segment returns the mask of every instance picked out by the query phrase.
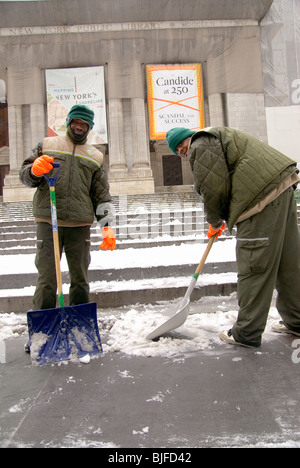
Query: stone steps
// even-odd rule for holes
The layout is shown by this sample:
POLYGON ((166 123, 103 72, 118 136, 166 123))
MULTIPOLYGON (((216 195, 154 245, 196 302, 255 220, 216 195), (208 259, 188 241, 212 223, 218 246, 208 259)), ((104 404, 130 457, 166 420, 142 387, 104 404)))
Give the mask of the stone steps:
MULTIPOLYGON (((117 249, 140 248, 207 242, 206 233, 207 225, 204 219, 203 208, 197 196, 191 193, 171 195, 169 193, 149 196, 126 197, 126 201, 120 197, 114 197, 114 205, 116 212, 116 225, 117 249)), ((117 307, 140 303, 147 304, 173 300, 184 296, 192 274, 194 273, 195 265, 186 264, 173 266, 163 266, 147 268, 127 268, 119 269, 89 270, 89 284, 105 281, 109 284, 126 282, 119 290, 104 286, 95 291, 91 288, 90 301, 97 302, 98 307, 117 307)), ((35 226, 31 211, 32 207, 31 201, 18 203, 0 203, 0 255, 35 254, 35 226)), ((2 275, 0 289, 0 312, 25 312, 32 309, 32 294, 25 293, 22 289, 35 285, 37 273, 2 275)), ((202 273, 212 276, 207 284, 197 284, 192 296, 193 301, 207 295, 228 295, 236 290, 236 281, 232 280, 236 271, 236 263, 233 261, 224 263, 207 263, 204 267, 202 273)), ((92 250, 98 250, 101 238, 99 229, 94 222, 91 230, 92 250)), ((69 284, 69 272, 62 272, 63 284, 69 284)), ((226 231, 219 240, 224 241, 232 236, 226 231)), ((64 294, 66 306, 68 304, 68 295, 64 294)), ((298 205, 298 214, 300 222, 300 205, 298 205)))
MULTIPOLYGON (((179 243, 183 241, 192 241, 203 238, 208 227, 204 217, 203 206, 198 196, 191 192, 180 193, 171 193, 113 197, 113 203, 115 211, 115 231, 117 242, 117 249, 126 248, 150 247, 160 245, 169 245, 174 242, 179 243)), ((27 202, 9 203, 0 203, 0 255, 19 254, 25 250, 29 253, 35 253, 35 234, 36 228, 32 215, 32 202, 27 202)), ((101 238, 101 232, 95 221, 91 229, 91 250, 97 250, 101 238)), ((230 233, 226 230, 222 237, 229 237, 230 233)), ((298 214, 300 226, 300 205, 298 205, 298 214)))
MULTIPOLYGON (((132 306, 142 304, 156 305, 165 302, 170 302, 176 300, 180 301, 185 295, 188 284, 181 285, 175 284, 156 288, 150 287, 143 287, 132 290, 130 288, 119 291, 103 291, 90 292, 90 302, 96 302, 98 309, 119 308, 126 306, 132 306)), ((236 281, 229 280, 221 283, 216 281, 209 284, 198 286, 194 289, 191 298, 191 302, 197 301, 203 297, 210 296, 228 296, 236 291, 236 281)), ((32 295, 28 295, 22 294, 15 296, 9 294, 0 298, 0 313, 25 313, 32 310, 32 295)), ((65 306, 68 306, 68 294, 64 294, 65 306)))
MULTIPOLYGON (((203 237, 206 225, 202 205, 197 195, 190 192, 172 194, 174 193, 113 197, 113 202, 115 213, 115 231, 117 242, 117 249, 149 247, 160 245, 169 245, 174 242, 179 244, 183 240, 188 242, 203 237)), ((32 202, 0 203, 0 255, 22 254, 26 249, 26 253, 35 253, 35 234, 36 228, 32 214, 32 202)), ((95 221, 91 229, 91 250, 97 250, 101 239, 101 232, 95 221)))

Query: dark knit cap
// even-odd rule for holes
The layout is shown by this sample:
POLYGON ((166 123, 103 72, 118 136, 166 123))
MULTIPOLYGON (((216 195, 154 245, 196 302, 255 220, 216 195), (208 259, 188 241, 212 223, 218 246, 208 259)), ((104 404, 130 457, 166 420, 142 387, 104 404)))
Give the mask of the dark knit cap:
POLYGON ((166 140, 167 138, 168 145, 172 152, 177 155, 176 149, 179 144, 185 139, 193 135, 195 132, 186 128, 178 127, 179 128, 174 128, 168 131, 166 135, 166 140))
POLYGON ((66 121, 67 127, 68 127, 73 119, 80 119, 89 124, 91 130, 93 128, 94 124, 94 112, 86 106, 84 105, 77 104, 72 107, 67 116, 66 121))

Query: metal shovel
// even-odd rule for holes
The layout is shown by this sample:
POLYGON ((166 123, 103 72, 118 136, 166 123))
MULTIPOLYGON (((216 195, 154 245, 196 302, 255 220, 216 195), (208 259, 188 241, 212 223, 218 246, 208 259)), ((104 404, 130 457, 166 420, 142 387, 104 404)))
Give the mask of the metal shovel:
POLYGON ((62 280, 61 276, 59 242, 56 208, 55 186, 60 170, 60 163, 52 163, 53 168, 59 169, 55 177, 50 177, 44 176, 49 186, 50 191, 51 213, 55 263, 59 308, 42 310, 27 312, 27 318, 29 335, 31 359, 33 364, 42 365, 52 362, 68 360, 72 358, 82 358, 88 355, 94 355, 102 352, 102 348, 97 321, 97 303, 83 304, 65 307, 62 289, 62 280))
POLYGON ((195 272, 188 288, 185 295, 175 310, 175 315, 170 318, 152 332, 146 336, 146 339, 152 340, 179 327, 184 324, 189 314, 189 309, 190 297, 199 276, 201 272, 216 236, 216 234, 211 237, 206 248, 199 264, 195 272))

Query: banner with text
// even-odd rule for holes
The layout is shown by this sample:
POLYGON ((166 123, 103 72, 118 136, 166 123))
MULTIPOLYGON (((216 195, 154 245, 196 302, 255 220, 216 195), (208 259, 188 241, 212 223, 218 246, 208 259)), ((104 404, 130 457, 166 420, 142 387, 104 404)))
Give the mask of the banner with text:
POLYGON ((88 143, 93 144, 102 144, 107 143, 107 128, 105 99, 104 76, 104 67, 101 66, 97 67, 57 69, 46 70, 47 103, 48 117, 48 136, 64 135, 66 132, 66 116, 73 105, 78 104, 83 104, 93 110, 95 114, 94 120, 95 124, 88 138, 88 143))
POLYGON ((197 131, 205 127, 202 74, 201 64, 181 64, 177 65, 146 65, 147 83, 150 139, 165 139, 167 131, 175 127, 185 127, 197 131))

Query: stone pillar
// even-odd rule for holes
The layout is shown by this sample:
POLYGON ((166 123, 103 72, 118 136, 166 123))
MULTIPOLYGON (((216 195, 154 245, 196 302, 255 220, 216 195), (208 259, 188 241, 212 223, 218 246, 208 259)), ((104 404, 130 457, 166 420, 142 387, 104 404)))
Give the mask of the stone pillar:
POLYGON ((3 201, 12 201, 31 200, 35 191, 25 186, 19 179, 19 170, 25 158, 30 155, 31 149, 45 137, 45 115, 44 102, 45 98, 40 67, 18 68, 13 67, 8 67, 8 94, 7 98, 8 104, 9 148, 10 158, 10 170, 9 174, 5 176, 3 191, 3 201))
POLYGON ((23 128, 22 109, 22 105, 14 105, 12 106, 8 106, 8 115, 9 137, 10 159, 10 170, 18 170, 24 159, 23 154, 23 128))
POLYGON ((34 148, 38 143, 42 141, 45 136, 45 118, 44 105, 42 104, 31 104, 30 107, 30 114, 31 136, 31 140, 32 148, 34 148))
POLYGON ((140 98, 131 98, 131 113, 132 123, 133 145, 133 169, 145 168, 149 168, 150 164, 149 145, 147 139, 146 127, 145 112, 144 100, 140 98))
POLYGON ((27 188, 19 181, 19 170, 24 159, 23 148, 23 128, 22 109, 22 105, 9 105, 8 108, 9 143, 10 167, 10 173, 5 177, 3 191, 3 201, 5 202, 9 201, 30 200, 32 199, 32 191, 27 188))
POLYGON ((120 171, 127 172, 128 170, 126 163, 126 160, 124 144, 123 114, 122 103, 122 99, 115 98, 109 100, 109 143, 109 168, 110 172, 120 171))
MULTIPOLYGON (((144 96, 141 96, 141 89, 142 77, 139 64, 139 71, 137 80, 138 84, 136 88, 128 88, 125 78, 129 78, 127 73, 123 77, 124 69, 117 66, 118 62, 112 63, 108 68, 111 86, 109 90, 109 169, 108 175, 110 186, 110 191, 112 195, 154 193, 154 181, 150 164, 150 156, 145 113, 144 96), (124 111, 126 116, 126 125, 124 125, 124 111), (125 135, 125 131, 132 133, 125 135)), ((137 66, 135 63, 135 70, 137 66)))

